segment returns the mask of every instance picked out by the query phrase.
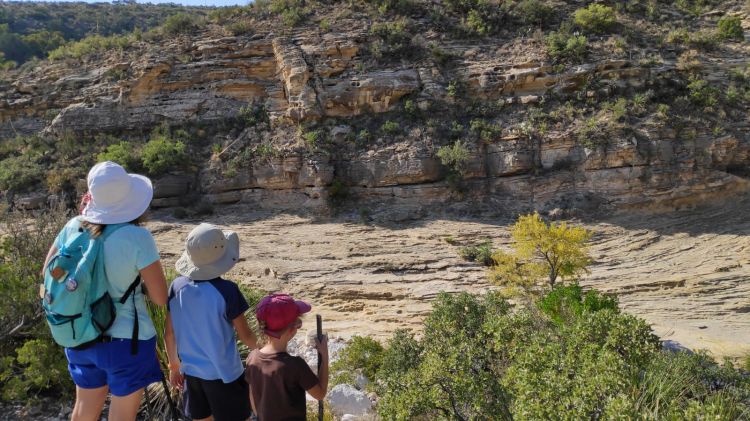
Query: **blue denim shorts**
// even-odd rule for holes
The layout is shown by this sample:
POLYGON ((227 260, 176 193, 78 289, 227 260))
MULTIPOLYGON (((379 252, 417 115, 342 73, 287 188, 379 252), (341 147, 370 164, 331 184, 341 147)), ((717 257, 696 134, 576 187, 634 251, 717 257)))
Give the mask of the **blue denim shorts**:
POLYGON ((148 340, 139 340, 137 355, 131 355, 131 340, 114 338, 109 342, 97 343, 83 350, 77 350, 66 347, 65 352, 68 362, 68 369, 75 384, 84 389, 93 389, 108 385, 113 396, 126 396, 152 383, 160 381, 163 375, 158 360, 156 352, 156 337, 148 340))

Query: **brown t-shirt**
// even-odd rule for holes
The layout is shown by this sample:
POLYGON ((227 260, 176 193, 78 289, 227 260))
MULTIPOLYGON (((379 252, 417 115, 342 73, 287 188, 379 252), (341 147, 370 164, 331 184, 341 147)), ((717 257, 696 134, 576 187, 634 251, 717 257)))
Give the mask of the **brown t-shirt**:
POLYGON ((245 377, 248 383, 259 421, 289 421, 306 420, 306 403, 305 392, 318 384, 318 379, 304 360, 300 357, 292 356, 285 352, 273 354, 265 354, 257 350, 252 350, 247 367, 245 371, 245 377))

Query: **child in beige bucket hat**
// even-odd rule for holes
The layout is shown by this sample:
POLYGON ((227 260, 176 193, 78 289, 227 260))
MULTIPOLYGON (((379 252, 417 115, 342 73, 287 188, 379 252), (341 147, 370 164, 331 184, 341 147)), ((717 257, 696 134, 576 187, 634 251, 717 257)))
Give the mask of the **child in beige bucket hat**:
POLYGON ((186 249, 175 266, 180 275, 170 284, 167 308, 166 341, 171 383, 178 388, 187 387, 188 409, 193 420, 213 417, 215 421, 228 420, 246 420, 251 414, 248 385, 243 375, 244 371, 236 345, 235 332, 241 341, 252 349, 256 347, 256 338, 250 329, 244 314, 250 307, 236 284, 220 277, 235 265, 239 259, 239 238, 235 232, 222 230, 214 225, 202 223, 191 231, 186 240, 186 249))

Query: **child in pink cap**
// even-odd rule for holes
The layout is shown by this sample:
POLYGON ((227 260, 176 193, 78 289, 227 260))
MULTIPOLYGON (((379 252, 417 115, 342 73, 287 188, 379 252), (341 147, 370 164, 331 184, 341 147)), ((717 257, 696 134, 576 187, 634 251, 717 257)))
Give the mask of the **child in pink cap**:
POLYGON ((250 388, 250 399, 254 411, 260 421, 289 420, 306 420, 306 406, 305 391, 318 400, 322 400, 326 395, 329 377, 327 337, 315 342, 322 359, 322 363, 317 377, 302 358, 290 355, 286 352, 288 344, 302 325, 301 315, 310 311, 311 306, 286 294, 273 294, 263 298, 256 308, 256 317, 268 342, 260 349, 254 349, 248 357, 245 375, 250 388))

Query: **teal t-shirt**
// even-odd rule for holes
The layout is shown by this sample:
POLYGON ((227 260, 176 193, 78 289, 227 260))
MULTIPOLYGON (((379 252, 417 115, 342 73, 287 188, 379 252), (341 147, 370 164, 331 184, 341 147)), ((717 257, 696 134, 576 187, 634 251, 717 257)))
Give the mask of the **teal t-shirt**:
MULTIPOLYGON (((133 299, 129 297, 125 304, 120 304, 118 299, 123 296, 130 285, 135 279, 140 270, 159 260, 159 253, 152 235, 146 228, 131 224, 127 224, 110 235, 105 241, 103 247, 105 272, 109 281, 108 292, 115 302, 116 310, 116 317, 112 327, 105 333, 109 336, 116 338, 130 339, 132 335, 133 324, 135 317, 133 299)), ((135 289, 135 304, 137 308, 139 324, 139 340, 146 340, 153 338, 157 333, 148 314, 144 297, 140 287, 135 289)), ((70 220, 56 238, 55 245, 58 249, 65 243, 69 235, 78 231, 81 222, 77 217, 70 220)))

